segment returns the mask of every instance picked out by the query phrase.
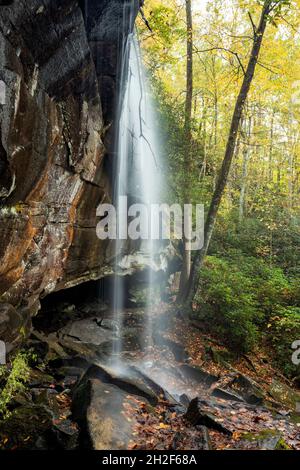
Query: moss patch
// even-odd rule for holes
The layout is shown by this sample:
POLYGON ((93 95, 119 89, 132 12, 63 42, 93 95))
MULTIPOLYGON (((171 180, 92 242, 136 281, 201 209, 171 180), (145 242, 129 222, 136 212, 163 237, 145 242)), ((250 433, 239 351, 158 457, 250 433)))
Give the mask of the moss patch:
POLYGON ((257 448, 267 450, 291 450, 291 448, 284 440, 281 435, 278 431, 270 429, 266 429, 257 434, 255 433, 245 433, 241 438, 241 440, 246 440, 257 444, 257 448))
POLYGON ((10 414, 8 418, 0 422, 0 450, 11 449, 31 449, 35 447, 35 443, 40 436, 52 426, 52 417, 50 411, 43 406, 35 405, 27 405, 29 406, 24 406, 17 409, 10 414))

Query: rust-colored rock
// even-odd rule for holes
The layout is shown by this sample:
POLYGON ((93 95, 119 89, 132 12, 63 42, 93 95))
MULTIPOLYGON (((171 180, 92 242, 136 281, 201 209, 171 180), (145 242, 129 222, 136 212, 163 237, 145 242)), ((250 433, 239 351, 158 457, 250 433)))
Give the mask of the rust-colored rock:
MULTIPOLYGON (((96 209, 100 201, 110 201, 110 184, 107 172, 109 165, 103 142, 107 121, 113 117, 116 86, 119 25, 123 12, 123 0, 79 2, 72 0, 43 0, 28 0, 1 6, 12 2, 1 2, 0 7, 0 80, 5 83, 5 98, 0 106, 0 303, 18 312, 22 319, 20 330, 39 309, 39 299, 50 292, 103 276, 110 269, 107 257, 107 243, 98 240, 96 234, 96 209), (114 22, 116 26, 108 38, 106 33, 114 22), (105 102, 105 114, 104 118, 101 101, 105 102), (82 11, 83 4, 88 6, 88 11, 82 11), (109 89, 104 87, 109 80, 109 89)), ((128 20, 127 29, 131 29, 132 25, 128 20)))

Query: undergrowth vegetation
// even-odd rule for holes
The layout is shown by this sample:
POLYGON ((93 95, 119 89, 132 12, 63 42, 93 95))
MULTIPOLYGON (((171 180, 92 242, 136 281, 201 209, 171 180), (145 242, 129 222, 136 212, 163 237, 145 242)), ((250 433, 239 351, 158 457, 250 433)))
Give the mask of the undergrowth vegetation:
POLYGON ((29 363, 32 358, 32 353, 19 350, 9 364, 0 366, 0 419, 6 418, 9 416, 10 412, 9 408, 12 401, 18 394, 23 392, 26 388, 26 383, 29 381, 30 371, 29 363))
MULTIPOLYGON (((300 295, 299 278, 297 270, 299 259, 296 246, 292 249, 289 244, 285 245, 288 249, 281 248, 282 239, 277 232, 273 238, 273 253, 271 258, 267 243, 269 239, 266 228, 260 222, 245 220, 246 231, 231 222, 230 230, 226 230, 226 220, 219 224, 209 257, 201 274, 201 282, 197 297, 197 318, 204 322, 208 330, 220 337, 230 349, 238 354, 246 353, 259 348, 262 344, 271 350, 274 363, 280 367, 286 375, 291 376, 299 374, 299 367, 293 364, 291 358, 293 350, 291 346, 294 341, 300 338, 300 295)), ((296 237, 296 233, 289 237, 296 237)))

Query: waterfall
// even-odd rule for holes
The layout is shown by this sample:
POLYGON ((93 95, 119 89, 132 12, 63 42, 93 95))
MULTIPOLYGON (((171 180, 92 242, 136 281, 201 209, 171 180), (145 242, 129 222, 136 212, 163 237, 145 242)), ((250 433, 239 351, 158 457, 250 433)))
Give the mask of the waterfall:
MULTIPOLYGON (((124 240, 130 220, 126 216, 121 218, 126 222, 117 224, 117 238, 115 246, 115 276, 113 292, 113 303, 114 319, 120 331, 122 331, 124 306, 125 302, 124 293, 123 278, 117 274, 122 272, 122 263, 126 257, 125 253, 134 251, 140 253, 148 267, 148 286, 147 303, 144 326, 144 335, 148 338, 152 337, 151 307, 153 280, 153 272, 157 270, 157 260, 159 248, 159 241, 151 238, 155 230, 154 224, 160 223, 152 217, 150 207, 151 203, 160 203, 161 167, 154 109, 141 56, 140 46, 135 34, 131 33, 127 38, 123 53, 123 61, 121 74, 119 100, 118 125, 116 141, 116 155, 117 161, 115 173, 114 203, 118 213, 126 210, 120 202, 120 197, 127 196, 128 206, 135 204, 143 204, 148 207, 149 237, 139 241, 124 240)), ((121 333, 114 346, 113 355, 116 363, 120 365, 120 358, 123 348, 121 333)))

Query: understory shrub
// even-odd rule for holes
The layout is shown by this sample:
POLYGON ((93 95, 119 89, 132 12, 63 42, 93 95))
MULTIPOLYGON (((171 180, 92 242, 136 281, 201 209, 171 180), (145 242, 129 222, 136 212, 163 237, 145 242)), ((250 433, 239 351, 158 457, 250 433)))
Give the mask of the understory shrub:
POLYGON ((287 376, 293 377, 294 376, 300 375, 300 365, 297 365, 292 362, 292 355, 293 351, 291 348, 292 343, 296 340, 300 340, 300 307, 282 307, 270 318, 267 330, 268 341, 272 345, 277 364, 287 376))
POLYGON ((208 256, 205 266, 202 270, 201 275, 201 282, 197 297, 198 307, 198 317, 205 322, 212 333, 216 333, 234 351, 243 353, 249 351, 254 345, 257 338, 257 328, 254 322, 254 318, 256 313, 255 300, 251 291, 251 282, 237 267, 231 266, 226 260, 208 256))
POLYGON ((223 258, 208 256, 205 265, 202 269, 200 285, 196 299, 197 306, 196 315, 207 327, 211 332, 219 336, 229 348, 239 354, 247 353, 253 349, 264 333, 268 331, 267 339, 274 347, 275 343, 277 350, 275 357, 282 367, 285 357, 291 358, 291 343, 300 337, 298 326, 299 315, 297 306, 299 293, 298 283, 288 279, 280 268, 271 266, 261 259, 250 256, 244 256, 240 251, 231 249, 223 258), (288 323, 289 334, 284 337, 284 328, 288 323), (277 330, 270 329, 270 324, 276 326, 277 330), (277 337, 272 338, 276 331, 277 337), (274 319, 279 320, 274 324, 274 319), (289 347, 289 356, 287 353, 289 347))
POLYGON ((244 218, 242 222, 240 221, 236 210, 232 210, 228 215, 220 215, 217 221, 214 236, 209 250, 210 254, 220 256, 226 256, 230 250, 235 249, 241 252, 244 256, 260 258, 273 266, 278 266, 289 276, 299 277, 300 271, 300 218, 291 218, 289 214, 279 210, 274 214, 272 222, 257 214, 244 218))

